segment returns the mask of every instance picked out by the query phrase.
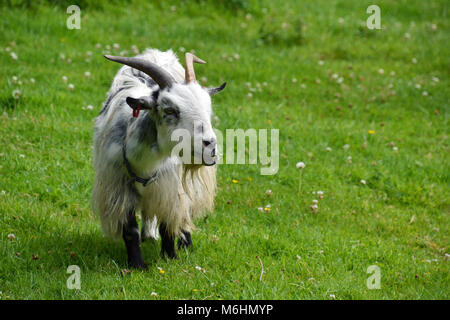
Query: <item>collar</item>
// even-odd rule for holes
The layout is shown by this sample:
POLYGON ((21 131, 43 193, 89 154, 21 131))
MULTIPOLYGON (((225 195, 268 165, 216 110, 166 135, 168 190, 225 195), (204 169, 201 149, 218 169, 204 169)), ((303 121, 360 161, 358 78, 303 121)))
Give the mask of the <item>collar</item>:
POLYGON ((129 182, 137 182, 141 183, 144 187, 148 184, 150 184, 157 180, 158 175, 157 172, 153 173, 149 178, 143 178, 138 176, 134 173, 128 160, 126 156, 126 152, 125 143, 122 149, 123 156, 123 160, 129 176, 132 178, 129 182))

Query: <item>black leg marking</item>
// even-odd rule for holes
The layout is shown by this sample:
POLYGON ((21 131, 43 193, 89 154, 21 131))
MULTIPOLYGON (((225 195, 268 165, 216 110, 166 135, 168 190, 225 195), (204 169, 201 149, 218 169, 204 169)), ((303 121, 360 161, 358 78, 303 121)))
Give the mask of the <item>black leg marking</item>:
POLYGON ((127 251, 128 259, 128 263, 129 267, 137 269, 146 269, 146 265, 142 258, 140 246, 140 241, 139 228, 136 219, 134 209, 128 213, 128 219, 127 223, 123 227, 123 237, 127 251))
POLYGON ((173 236, 174 235, 170 235, 167 229, 167 227, 165 223, 161 223, 159 227, 159 231, 161 236, 162 242, 161 251, 161 255, 163 256, 167 253, 168 257, 173 259, 177 258, 177 256, 175 250, 175 240, 173 236))
POLYGON ((191 240, 191 235, 190 233, 186 231, 182 231, 184 238, 183 240, 183 237, 179 237, 177 245, 178 249, 183 248, 193 249, 192 238, 191 240))

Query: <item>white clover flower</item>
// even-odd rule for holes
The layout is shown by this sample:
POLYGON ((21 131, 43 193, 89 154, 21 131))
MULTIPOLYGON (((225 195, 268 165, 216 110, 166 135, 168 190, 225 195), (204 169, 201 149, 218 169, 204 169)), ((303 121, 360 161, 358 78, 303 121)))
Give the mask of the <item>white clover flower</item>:
POLYGON ((332 299, 336 299, 336 296, 334 294, 330 294, 329 297, 332 299))
POLYGON ((90 78, 91 77, 91 73, 88 71, 87 70, 84 74, 84 75, 86 78, 90 78))
POLYGON ((323 199, 323 195, 324 195, 323 191, 317 191, 317 196, 318 194, 319 199, 323 199))
POLYGON ((395 71, 391 71, 390 74, 391 76, 395 76, 396 75, 395 71))
POLYGON ((439 82, 439 78, 435 77, 432 77, 432 80, 435 82, 439 82))
POLYGON ((318 63, 320 66, 324 65, 324 61, 323 60, 319 60, 318 63))
POLYGON ((259 207, 257 208, 259 212, 264 212, 264 208, 263 207, 259 207))
POLYGON ((35 83, 35 79, 34 78, 30 78, 30 81, 33 85, 35 83))
POLYGON ((344 22, 344 19, 341 17, 338 18, 338 23, 341 24, 345 23, 344 22))
POLYGON ((18 77, 16 76, 14 76, 12 77, 12 81, 15 85, 17 83, 18 79, 18 77))
POLYGON ((239 60, 240 59, 240 55, 238 53, 234 53, 233 56, 233 57, 235 60, 239 60))
POLYGON ((156 296, 159 295, 155 292, 151 292, 151 296, 156 296))
POLYGON ((16 238, 14 234, 11 233, 7 235, 8 239, 11 241, 12 241, 16 238))
POLYGON ((349 156, 348 155, 347 160, 348 163, 352 163, 352 158, 353 157, 349 156))
POLYGON ((92 105, 88 105, 86 108, 86 109, 91 110, 93 110, 93 106, 92 105))
POLYGON ((292 83, 297 83, 297 79, 296 78, 292 78, 292 83))
POLYGON ((25 155, 24 154, 20 154, 19 157, 21 158, 25 158, 25 155))
POLYGON ((314 213, 318 211, 318 205, 316 204, 314 204, 310 206, 311 209, 314 213))
POLYGON ((333 73, 335 74, 332 74, 332 79, 338 79, 338 77, 339 77, 337 73, 333 73))
POLYGON ((316 205, 318 204, 318 200, 316 199, 314 199, 312 200, 313 204, 317 204, 316 205))
POLYGON ((378 72, 380 75, 384 74, 384 69, 380 68, 378 71, 378 72))
POLYGON ((328 152, 331 152, 332 150, 332 148, 331 147, 327 147, 324 149, 328 152))
POLYGON ((427 91, 423 91, 422 94, 424 96, 428 96, 428 92, 427 91))
POLYGON ((101 47, 101 44, 99 43, 98 43, 94 46, 98 49, 102 48, 101 47))
POLYGON ((405 33, 404 36, 406 39, 410 39, 411 37, 412 36, 408 33, 405 33))
POLYGON ((68 86, 68 90, 73 91, 75 87, 74 86, 73 84, 69 84, 68 86))
POLYGON ((366 181, 362 179, 360 182, 361 184, 366 185, 366 181))
POLYGON ((431 24, 431 29, 432 31, 436 31, 437 29, 437 25, 435 24, 431 24))
POLYGON ((272 190, 268 189, 269 190, 266 190, 265 194, 270 197, 271 195, 272 197, 272 190))
POLYGON ((304 169, 306 166, 307 165, 303 162, 297 162, 296 167, 298 169, 304 169))
POLYGON ((66 76, 62 76, 62 81, 65 83, 67 83, 68 79, 66 76))
POLYGON ((306 87, 306 85, 302 83, 300 86, 300 88, 305 89, 306 87))
POLYGON ((114 43, 113 45, 113 49, 116 50, 117 50, 121 47, 120 46, 118 43, 114 43))
POLYGON ((247 95, 247 96, 250 100, 253 96, 253 95, 250 91, 247 95))
POLYGON ((10 55, 12 59, 17 60, 18 60, 18 56, 15 52, 11 52, 10 55))
POLYGON ((420 89, 421 87, 421 85, 420 84, 416 84, 415 87, 416 89, 420 89))
POLYGON ((16 90, 13 90, 12 94, 13 98, 17 100, 22 94, 20 90, 18 89, 14 89, 16 90))
POLYGON ((412 58, 411 62, 414 64, 418 64, 416 63, 418 62, 416 58, 412 58))
POLYGON ((0 194, 2 195, 6 195, 6 191, 4 190, 2 190, 0 194))
POLYGON ((348 150, 350 147, 350 145, 349 144, 345 144, 343 147, 344 150, 348 150))
POLYGON ((201 82, 206 83, 207 82, 207 78, 204 76, 202 77, 201 78, 201 82))
POLYGON ((343 77, 339 77, 336 81, 338 81, 336 82, 340 84, 343 83, 344 80, 343 77))
POLYGON ((398 152, 398 147, 395 146, 391 149, 395 152, 398 152))
POLYGON ((71 64, 72 60, 71 58, 68 58, 66 62, 69 64, 71 64))

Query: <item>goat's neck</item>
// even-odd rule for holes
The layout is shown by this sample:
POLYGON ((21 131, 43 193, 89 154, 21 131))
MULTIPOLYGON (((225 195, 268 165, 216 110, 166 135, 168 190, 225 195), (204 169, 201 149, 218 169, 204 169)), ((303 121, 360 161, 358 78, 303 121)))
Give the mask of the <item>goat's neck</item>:
POLYGON ((159 145, 157 132, 155 123, 150 118, 147 112, 142 112, 139 118, 129 125, 125 145, 127 158, 130 163, 135 174, 144 177, 153 173, 158 166, 164 159, 168 157, 166 150, 159 145))

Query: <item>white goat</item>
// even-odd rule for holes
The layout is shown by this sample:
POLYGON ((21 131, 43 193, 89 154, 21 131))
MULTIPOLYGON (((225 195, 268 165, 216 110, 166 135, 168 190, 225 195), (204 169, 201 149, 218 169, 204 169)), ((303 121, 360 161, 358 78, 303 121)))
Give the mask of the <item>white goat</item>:
POLYGON ((190 53, 186 53, 186 69, 185 71, 172 51, 163 52, 149 48, 144 54, 132 58, 105 56, 109 60, 125 64, 117 73, 95 124, 94 147, 94 165, 96 174, 93 192, 93 208, 99 215, 103 231, 114 238, 123 237, 127 250, 129 267, 145 268, 140 249, 140 241, 149 238, 157 239, 157 226, 162 239, 162 253, 172 258, 176 257, 174 242, 178 236, 178 246, 192 247, 191 234, 193 227, 192 219, 202 212, 213 209, 216 185, 216 137, 211 125, 211 96, 225 88, 225 83, 217 88, 202 88, 195 79, 193 62, 206 63, 190 53), (172 141, 172 135, 179 128, 188 133, 189 144, 194 147, 190 157, 172 155, 172 150, 179 141, 172 141), (138 210, 142 215, 142 229, 140 234, 135 214, 138 210), (195 146, 200 143, 200 151, 195 146))

